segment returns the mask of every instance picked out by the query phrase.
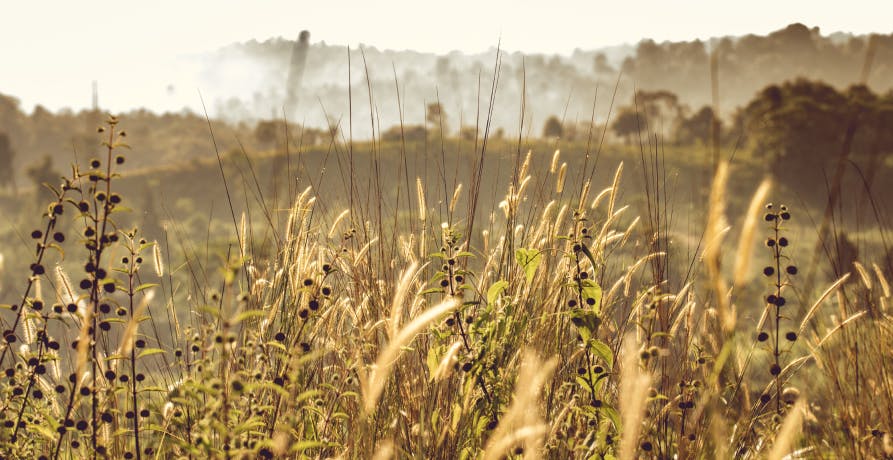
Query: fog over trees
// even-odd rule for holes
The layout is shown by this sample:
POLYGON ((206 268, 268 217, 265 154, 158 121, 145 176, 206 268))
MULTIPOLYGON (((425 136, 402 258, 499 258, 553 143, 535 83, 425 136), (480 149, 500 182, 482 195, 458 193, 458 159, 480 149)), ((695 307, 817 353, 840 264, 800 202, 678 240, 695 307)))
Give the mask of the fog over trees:
MULTIPOLYGON (((567 56, 526 54, 502 51, 496 105, 518 109, 496 112, 493 124, 510 132, 519 128, 522 91, 527 93, 525 126, 538 135, 546 119, 555 115, 566 122, 589 121, 597 89, 596 116, 601 122, 607 114, 616 85, 618 101, 628 101, 635 90, 667 91, 678 96, 680 110, 694 112, 711 101, 710 60, 715 55, 718 71, 720 115, 727 118, 765 86, 803 77, 826 82, 840 90, 860 81, 867 55, 873 63, 866 82, 873 91, 883 93, 893 88, 893 35, 857 36, 839 33, 825 35, 816 27, 794 24, 765 36, 723 37, 702 41, 660 43, 646 38, 637 44, 585 51, 585 44, 567 56)), ((457 133, 461 125, 473 125, 479 113, 485 114, 497 51, 495 47, 478 54, 451 53, 444 55, 406 51, 381 50, 371 45, 350 49, 350 65, 346 46, 328 45, 318 33, 306 50, 306 63, 297 96, 301 103, 294 105, 294 89, 287 86, 296 40, 282 38, 233 44, 202 57, 206 74, 225 80, 229 66, 251 64, 257 76, 228 99, 215 101, 216 115, 233 121, 281 116, 284 101, 288 100, 293 113, 309 126, 324 127, 334 121, 348 124, 348 72, 353 100, 355 136, 367 136, 372 128, 369 122, 370 87, 375 116, 383 131, 399 121, 397 81, 406 124, 424 124, 428 104, 440 102, 449 128, 457 133)))

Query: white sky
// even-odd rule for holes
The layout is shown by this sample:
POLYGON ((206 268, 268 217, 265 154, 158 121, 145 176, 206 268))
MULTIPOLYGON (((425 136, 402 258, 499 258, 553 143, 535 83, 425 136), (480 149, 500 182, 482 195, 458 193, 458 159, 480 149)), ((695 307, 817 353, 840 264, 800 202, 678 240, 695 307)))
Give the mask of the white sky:
POLYGON ((659 40, 688 40, 726 35, 764 34, 793 22, 820 27, 824 34, 836 31, 860 33, 893 31, 893 0, 849 0, 845 2, 822 0, 611 0, 607 1, 523 0, 508 1, 456 0, 437 2, 419 0, 309 1, 188 1, 78 1, 0 0, 0 92, 18 97, 27 111, 37 102, 53 110, 65 106, 80 108, 90 104, 90 81, 99 79, 103 106, 122 111, 143 103, 154 108, 143 90, 164 80, 174 57, 215 49, 234 42, 283 36, 294 39, 302 28, 311 31, 311 41, 355 46, 361 43, 383 48, 441 52, 456 50, 475 53, 493 47, 501 37, 503 49, 535 53, 570 53, 576 48, 588 49, 624 43, 635 43, 645 37, 659 40))

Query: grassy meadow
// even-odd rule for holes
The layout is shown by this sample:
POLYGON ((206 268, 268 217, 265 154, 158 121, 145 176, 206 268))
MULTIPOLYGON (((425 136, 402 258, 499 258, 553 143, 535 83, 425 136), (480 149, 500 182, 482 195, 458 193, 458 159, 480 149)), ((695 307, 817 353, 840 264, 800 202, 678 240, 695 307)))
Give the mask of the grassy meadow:
POLYGON ((893 336, 885 202, 849 176, 806 194, 748 149, 667 145, 643 131, 631 145, 605 141, 603 127, 569 142, 554 138, 492 138, 485 122, 469 137, 431 131, 424 139, 353 141, 342 131, 313 146, 302 146, 299 132, 265 151, 219 150, 210 120, 205 160, 129 168, 140 141, 126 135, 128 118, 109 117, 94 136, 101 153, 79 161, 47 190, 0 197, 0 207, 23 224, 4 231, 3 311, 0 315, 0 458, 240 459, 245 458, 583 459, 685 458, 893 458, 893 336))

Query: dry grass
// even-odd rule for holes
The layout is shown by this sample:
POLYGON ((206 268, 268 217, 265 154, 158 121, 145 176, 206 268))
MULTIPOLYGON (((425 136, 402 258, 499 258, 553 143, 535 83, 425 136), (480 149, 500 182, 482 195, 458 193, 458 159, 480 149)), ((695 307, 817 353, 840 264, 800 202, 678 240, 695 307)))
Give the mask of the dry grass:
MULTIPOLYGON (((112 155, 120 146, 110 140, 108 162, 71 178, 56 200, 78 216, 76 232, 95 229, 94 247, 69 253, 95 265, 84 274, 34 268, 26 277, 24 301, 3 316, 0 455, 5 458, 507 458, 782 458, 795 450, 803 455, 862 459, 889 456, 889 431, 893 426, 893 390, 889 280, 866 261, 819 293, 799 292, 805 314, 784 313, 773 335, 796 331, 796 339, 772 349, 755 337, 777 319, 769 308, 753 308, 763 300, 742 297, 756 259, 769 264, 771 257, 751 254, 760 233, 760 209, 768 194, 768 183, 759 186, 745 215, 727 216, 725 188, 735 173, 720 164, 709 199, 702 252, 694 257, 691 277, 678 277, 665 262, 677 249, 621 202, 621 169, 607 185, 569 172, 556 150, 550 158, 526 155, 502 202, 469 236, 460 233, 467 223, 463 203, 478 203, 479 188, 417 182, 397 211, 413 217, 383 225, 381 204, 357 202, 351 209, 319 211, 314 188, 294 197, 284 229, 276 229, 278 252, 266 257, 255 251, 253 224, 238 225, 239 245, 224 256, 224 272, 192 287, 182 281, 198 261, 162 252, 162 248, 114 226, 111 210, 95 199, 98 192, 113 193, 112 155), (740 229, 733 274, 723 269, 728 229, 740 229), (54 299, 40 299, 40 283, 51 285, 54 299), (775 377, 767 369, 778 361, 785 365, 775 377)), ((52 233, 60 213, 49 209, 39 242, 52 233)), ((795 277, 784 275, 778 292, 796 290, 795 277)), ((35 264, 51 266, 54 256, 39 250, 35 264)))

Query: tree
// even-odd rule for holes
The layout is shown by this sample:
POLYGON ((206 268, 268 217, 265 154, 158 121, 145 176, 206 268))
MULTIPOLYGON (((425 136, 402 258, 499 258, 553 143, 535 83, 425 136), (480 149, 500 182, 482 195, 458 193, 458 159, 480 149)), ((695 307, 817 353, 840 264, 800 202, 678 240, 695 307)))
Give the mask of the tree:
POLYGON ((704 106, 690 117, 683 117, 678 124, 675 135, 676 142, 685 145, 690 145, 699 143, 702 145, 707 145, 712 137, 712 127, 714 119, 713 109, 709 106, 704 106))
POLYGON ((426 122, 434 129, 445 131, 447 131, 446 116, 441 103, 431 103, 426 106, 426 122))
POLYGON ((674 93, 666 90, 649 91, 639 90, 635 97, 635 102, 649 122, 649 124, 660 126, 672 127, 680 120, 682 113, 682 106, 680 105, 678 96, 674 93))
POLYGON ((543 131, 543 138, 558 138, 562 137, 563 132, 563 128, 560 118, 559 120, 555 115, 551 116, 545 121, 543 131))
POLYGON ((737 123, 743 127, 746 137, 756 154, 768 159, 773 168, 789 165, 820 164, 840 151, 849 119, 849 103, 846 97, 825 83, 799 79, 793 82, 787 82, 780 86, 771 85, 763 89, 737 116, 745 118, 737 123))
POLYGON ((639 132, 641 121, 639 113, 632 107, 627 107, 620 109, 611 127, 612 131, 619 137, 624 138, 627 145, 631 145, 632 143, 633 136, 639 132))

